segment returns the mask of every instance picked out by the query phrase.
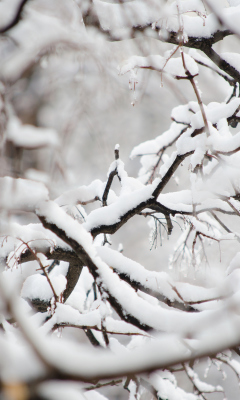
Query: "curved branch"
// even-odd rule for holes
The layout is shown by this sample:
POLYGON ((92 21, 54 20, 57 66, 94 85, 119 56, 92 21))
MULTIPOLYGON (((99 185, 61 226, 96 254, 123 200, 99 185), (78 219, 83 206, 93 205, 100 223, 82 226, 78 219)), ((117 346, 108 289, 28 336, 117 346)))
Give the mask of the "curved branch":
POLYGON ((5 27, 1 28, 0 29, 0 34, 6 33, 7 31, 11 29, 18 24, 19 21, 21 20, 22 14, 24 7, 28 1, 29 0, 21 0, 21 1, 18 6, 14 17, 13 17, 12 21, 8 23, 5 27))
MULTIPOLYGON (((72 247, 80 261, 82 265, 86 265, 96 281, 99 277, 100 278, 97 267, 91 257, 80 243, 72 237, 68 236, 64 229, 60 228, 54 223, 48 221, 46 217, 39 212, 38 217, 42 223, 45 228, 50 230, 63 240, 65 242, 72 247)), ((104 291, 107 295, 107 299, 110 304, 120 317, 123 320, 136 326, 140 329, 147 331, 153 329, 147 325, 142 323, 135 317, 124 310, 121 304, 117 300, 117 299, 112 296, 108 289, 104 289, 104 291)), ((102 292, 103 290, 100 283, 99 288, 102 292)), ((74 222, 76 221, 70 220, 74 222)))
POLYGON ((80 258, 75 259, 71 258, 73 259, 70 262, 69 260, 69 265, 67 275, 66 274, 67 283, 66 287, 63 293, 63 302, 65 302, 71 294, 73 291, 78 281, 82 271, 83 265, 79 259, 80 258))
MULTIPOLYGON (((68 262, 69 264, 68 271, 66 276, 67 282, 66 287, 63 293, 63 302, 65 302, 71 294, 74 289, 76 285, 82 270, 83 264, 72 249, 69 249, 57 247, 58 248, 44 250, 40 248, 37 252, 41 252, 49 259, 51 259, 68 262)), ((35 299, 31 299, 31 303, 34 307, 36 309, 40 312, 46 312, 50 304, 50 303, 37 298, 35 299)), ((21 255, 20 259, 20 263, 32 261, 35 259, 33 255, 29 249, 21 255)))

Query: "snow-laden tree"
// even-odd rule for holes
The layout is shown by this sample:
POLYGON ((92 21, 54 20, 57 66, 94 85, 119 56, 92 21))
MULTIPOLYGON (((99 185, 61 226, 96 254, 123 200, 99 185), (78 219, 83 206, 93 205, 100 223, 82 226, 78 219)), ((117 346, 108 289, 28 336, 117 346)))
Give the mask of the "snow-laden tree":
POLYGON ((1 217, 0 340, 0 399, 77 399, 98 400, 123 396, 133 399, 185 400, 239 398, 240 356, 240 256, 239 248, 240 184, 240 133, 237 128, 240 117, 240 65, 239 42, 240 0, 135 0, 131 1, 75 0, 2 0, 0 4, 0 108, 1 155, 0 202, 1 217), (135 146, 129 157, 140 159, 141 166, 137 177, 129 176, 129 169, 123 163, 128 146, 135 146))

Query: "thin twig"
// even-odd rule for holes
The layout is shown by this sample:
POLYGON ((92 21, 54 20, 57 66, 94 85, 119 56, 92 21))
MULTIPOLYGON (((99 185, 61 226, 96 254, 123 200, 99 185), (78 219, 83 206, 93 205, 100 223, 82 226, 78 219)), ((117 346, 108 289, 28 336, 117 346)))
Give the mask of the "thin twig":
POLYGON ((59 300, 59 298, 57 295, 50 279, 47 271, 46 267, 44 267, 42 263, 40 258, 38 256, 36 252, 29 246, 28 242, 26 242, 19 238, 16 238, 24 244, 31 253, 35 259, 39 264, 41 269, 44 273, 53 293, 54 298, 56 304, 59 300))
POLYGON ((185 62, 184 53, 182 48, 181 46, 181 51, 180 49, 182 60, 183 66, 186 74, 192 86, 196 96, 200 109, 203 118, 204 126, 205 124, 206 134, 208 135, 210 134, 209 129, 208 123, 206 115, 202 101, 200 94, 195 83, 194 78, 189 71, 187 67, 185 62))

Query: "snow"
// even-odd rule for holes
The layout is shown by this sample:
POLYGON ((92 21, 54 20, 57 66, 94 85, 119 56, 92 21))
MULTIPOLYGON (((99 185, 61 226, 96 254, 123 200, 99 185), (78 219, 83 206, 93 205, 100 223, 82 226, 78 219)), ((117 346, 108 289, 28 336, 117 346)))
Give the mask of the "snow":
POLYGON ((234 270, 240 267, 240 253, 238 252, 231 261, 228 267, 226 272, 227 274, 231 274, 234 270))
MULTIPOLYGON (((38 381, 47 378, 49 370, 72 381, 128 376, 145 372, 144 379, 152 385, 161 399, 176 400, 196 400, 200 396, 180 390, 174 376, 165 368, 240 345, 239 301, 240 297, 240 259, 234 241, 239 241, 238 224, 230 217, 232 232, 228 233, 207 211, 214 210, 228 227, 228 213, 239 212, 239 201, 231 197, 239 192, 240 184, 239 163, 240 131, 228 127, 227 119, 239 112, 240 102, 238 93, 226 104, 221 99, 231 95, 223 88, 216 102, 209 102, 209 96, 203 96, 209 130, 205 133, 202 114, 196 101, 175 107, 170 115, 174 121, 169 129, 155 138, 140 144, 133 149, 131 157, 141 157, 141 170, 139 179, 128 176, 123 161, 118 159, 111 164, 108 173, 117 172, 121 187, 116 194, 114 188, 109 191, 106 208, 100 205, 107 182, 96 180, 89 184, 71 188, 51 202, 44 182, 50 183, 46 176, 29 169, 24 176, 32 176, 34 180, 26 179, 0 178, 1 229, 6 236, 1 240, 1 266, 6 268, 0 279, 1 322, 5 332, 0 331, 0 371, 3 383, 38 381), (165 175, 178 155, 193 152, 179 175, 180 186, 177 192, 174 181, 168 192, 161 193, 157 201, 180 215, 173 218, 180 223, 183 233, 169 241, 168 249, 184 253, 185 245, 191 264, 185 277, 180 268, 170 272, 149 270, 117 251, 119 236, 113 239, 111 249, 108 243, 102 246, 103 234, 94 241, 90 233, 97 227, 117 224, 124 215, 149 199, 160 181, 158 177, 150 184, 145 185, 156 167, 156 176, 165 175), (94 294, 94 279, 89 268, 84 266, 73 292, 65 304, 57 303, 51 315, 32 312, 27 300, 35 299, 50 302, 53 297, 51 287, 36 261, 19 265, 21 256, 27 249, 29 244, 44 268, 52 262, 43 255, 53 249, 71 251, 94 267, 97 288, 94 294), (230 240, 223 243, 223 261, 219 263, 212 247, 209 252, 222 275, 219 279, 217 269, 203 268, 204 261, 200 256, 201 246, 194 242, 196 232, 203 235, 203 245, 217 241, 230 240), (72 339, 73 335, 69 325, 79 329, 91 329, 104 349, 93 349, 72 339), (121 308, 124 317, 132 316, 142 324, 153 328, 148 333, 120 319, 110 304, 110 295, 121 308), (40 224, 27 224, 35 216, 41 216, 73 245, 75 252, 61 239, 40 224), (137 290, 120 278, 121 273, 145 287, 147 293, 137 290), (104 342, 101 329, 103 325, 109 337, 109 347, 104 342), (58 324, 64 326, 62 339, 54 330, 58 324), (184 311, 194 302, 195 312, 184 311), (202 162, 204 168, 199 172, 193 169, 202 162), (17 322, 11 326, 6 318, 12 318, 17 322), (157 368, 162 370, 152 375, 147 373, 157 368), (92 203, 89 214, 85 203, 92 203), (130 336, 118 340, 121 334, 130 336)), ((95 29, 83 25, 81 12, 89 5, 80 1, 74 2, 72 16, 63 24, 57 13, 64 12, 63 4, 70 8, 68 0, 48 10, 49 1, 27 3, 22 20, 3 40, 4 49, 0 69, 1 79, 7 83, 6 109, 8 119, 6 137, 14 146, 37 150, 48 145, 60 152, 57 130, 24 124, 13 114, 11 101, 27 82, 31 93, 43 90, 36 82, 35 76, 47 70, 52 51, 55 59, 53 81, 46 93, 37 93, 40 97, 46 95, 35 117, 41 121, 42 106, 50 115, 55 101, 59 102, 65 115, 65 102, 61 103, 54 85, 61 75, 57 67, 62 55, 78 61, 71 67, 70 82, 77 72, 81 80, 86 56, 101 62, 100 49, 114 63, 103 35, 98 39, 95 29), (39 70, 33 67, 43 56, 39 70), (31 69, 31 79, 25 78, 25 72, 31 69)), ((202 0, 173 1, 170 6, 159 0, 147 1, 123 1, 124 4, 94 0, 93 5, 103 27, 121 38, 128 35, 132 26, 151 24, 156 38, 155 26, 160 28, 160 39, 169 31, 179 32, 182 27, 184 41, 199 34, 210 39, 215 32, 229 27, 220 25, 214 15, 204 16, 205 10, 202 0)), ((140 57, 137 49, 131 58, 126 54, 119 70, 120 74, 129 73, 131 84, 136 82, 138 68, 151 68, 176 76, 186 77, 181 58, 170 57, 175 49, 167 53, 138 39, 132 41, 147 47, 148 52, 157 52, 149 57, 140 57)), ((39 385, 40 396, 59 399, 106 400, 96 390, 83 393, 86 383, 49 382, 39 385)), ((61 263, 48 276, 58 297, 65 289, 68 263, 61 263)), ((219 15, 234 28, 239 29, 240 7, 238 0, 231 0, 229 8, 218 7, 219 15)), ((191 75, 199 74, 196 59, 219 71, 215 65, 194 49, 183 55, 191 75)), ((218 385, 202 382, 193 369, 186 365, 187 372, 200 392, 210 393, 223 390, 218 385)), ((0 24, 8 20, 7 6, 18 5, 15 0, 3 1, 0 5, 0 24)), ((238 71, 240 54, 226 53, 220 55, 238 71)), ((130 400, 145 395, 139 391, 133 378, 129 384, 130 400)), ((78 110, 77 115, 69 114, 57 124, 64 133, 68 117, 79 120, 78 110)), ((240 375, 239 361, 229 358, 228 364, 240 375)), ((159 269, 165 263, 166 253, 160 252, 159 269)), ((108 63, 103 62, 104 70, 109 75, 108 63)), ((66 170, 69 187, 73 181, 66 170)), ((62 153, 64 166, 69 163, 62 153)), ((114 93, 112 101, 118 100, 118 95, 114 93)), ((179 85, 190 84, 184 79, 179 85)), ((96 90, 94 80, 90 87, 96 90)), ((4 106, 3 95, 0 106, 4 106)))
POLYGON ((16 263, 18 263, 20 257, 27 249, 26 242, 34 251, 41 252, 46 252, 53 249, 58 247, 69 251, 70 247, 53 233, 51 231, 44 229, 41 224, 35 224, 21 225, 17 223, 11 222, 13 223, 9 223, 5 230, 5 234, 10 236, 3 238, 1 245, 1 258, 7 259, 7 263, 10 268, 16 267, 16 263))
MULTIPOLYGON (((196 37, 210 38, 214 33, 222 28, 214 14, 209 14, 206 18, 202 18, 202 16, 197 16, 181 15, 181 25, 184 29, 184 33, 187 37, 191 37, 198 38, 196 37)), ((178 13, 174 14, 176 15, 172 14, 167 17, 160 20, 156 25, 159 29, 160 27, 163 31, 162 35, 164 35, 164 31, 174 32, 178 32, 180 27, 179 22, 178 13)), ((234 11, 230 11, 227 15, 234 15, 234 11)), ((161 36, 161 30, 160 32, 160 38, 161 36)))
POLYGON ((30 149, 34 149, 43 147, 48 146, 53 146, 55 147, 60 145, 57 133, 54 129, 50 129, 37 127, 30 125, 22 124, 18 118, 14 116, 9 121, 7 128, 7 139, 15 145, 15 146, 30 149))
POLYGON ((230 6, 234 7, 235 6, 240 5, 240 0, 228 0, 230 6))
POLYGON ((211 135, 207 140, 207 144, 211 150, 219 152, 225 152, 227 153, 235 150, 239 148, 240 146, 240 132, 237 134, 231 137, 230 138, 228 134, 222 135, 220 136, 218 131, 213 128, 212 127, 210 131, 211 135))
POLYGON ((233 115, 238 108, 240 104, 240 100, 237 98, 233 98, 228 104, 222 103, 209 103, 206 113, 207 113, 207 117, 209 121, 213 124, 217 123, 220 119, 227 118, 233 115))
POLYGON ((184 300, 187 303, 191 303, 214 299, 215 298, 219 298, 220 292, 221 294, 220 289, 216 288, 207 288, 195 285, 190 284, 185 282, 178 282, 175 284, 175 288, 176 286, 178 292, 184 300))
POLYGON ((178 387, 172 382, 169 379, 161 377, 160 374, 155 373, 154 375, 149 378, 150 382, 154 387, 157 391, 159 398, 163 399, 176 400, 197 400, 197 398, 195 394, 185 392, 184 390, 178 387))
POLYGON ((88 400, 108 400, 104 395, 100 393, 95 390, 92 390, 84 393, 84 397, 88 400))
MULTIPOLYGON (((133 315, 143 323, 151 326, 154 328, 168 331, 183 330, 190 329, 190 325, 195 319, 195 326, 197 326, 197 321, 202 323, 202 318, 208 318, 206 314, 200 315, 192 315, 172 310, 166 310, 154 305, 139 297, 136 297, 135 292, 129 285, 119 279, 117 275, 104 263, 95 255, 95 250, 93 249, 91 236, 85 231, 82 225, 80 225, 70 217, 65 214, 56 204, 52 202, 40 204, 38 212, 46 218, 49 222, 57 224, 59 228, 65 231, 68 237, 73 239, 83 246, 88 253, 90 257, 92 256, 98 271, 99 276, 110 294, 115 297, 127 312, 133 315), (180 320, 183 321, 183 317, 185 322, 183 326, 180 324, 180 320)), ((31 284, 33 280, 38 278, 34 277, 29 279, 31 283, 23 289, 23 296, 30 296, 35 285, 31 284)), ((46 296, 44 287, 41 297, 46 296)), ((44 277, 39 278, 43 279, 44 277)))
POLYGON ((164 296, 172 301, 176 299, 180 300, 172 288, 173 283, 167 273, 163 272, 154 272, 146 270, 143 266, 122 255, 122 254, 118 252, 105 247, 98 247, 97 251, 101 258, 105 262, 114 269, 115 269, 120 273, 126 273, 130 278, 130 280, 134 280, 140 283, 151 290, 156 291, 160 293, 164 296))
MULTIPOLYGON (((184 28, 184 33, 186 37, 199 37, 209 38, 218 30, 222 29, 216 18, 212 13, 205 18, 205 10, 202 2, 196 0, 194 1, 175 2, 170 6, 155 1, 151 2, 151 7, 147 6, 146 2, 142 1, 127 2, 122 5, 107 3, 100 0, 94 0, 94 4, 103 30, 110 30, 116 36, 123 38, 127 37, 128 31, 125 29, 138 25, 144 25, 152 23, 153 29, 156 27, 160 28, 160 37, 164 37, 166 31, 178 32, 180 27, 179 24, 178 11, 176 4, 180 5, 179 13, 186 13, 190 11, 196 12, 194 16, 192 15, 181 14, 181 23, 184 28)), ((230 9, 224 10, 227 19, 234 18, 235 22, 239 16, 239 9, 236 7, 230 9)))
POLYGON ((156 154, 160 149, 166 146, 169 146, 179 135, 184 126, 180 124, 178 124, 174 122, 173 124, 172 122, 170 129, 165 132, 157 137, 153 140, 149 140, 144 142, 139 145, 134 147, 130 155, 130 158, 133 159, 137 156, 148 155, 156 154))
POLYGON ((239 68, 240 58, 240 54, 235 53, 225 52, 226 53, 221 53, 221 57, 232 66, 236 69, 236 71, 240 72, 240 66, 239 68))
POLYGON ((143 333, 142 330, 139 329, 135 327, 131 324, 125 323, 127 322, 117 320, 112 318, 113 317, 106 317, 105 322, 106 330, 118 334, 116 333, 121 334, 121 333, 130 334, 143 335, 148 336, 148 334, 147 333, 143 333))
MULTIPOLYGON (((189 347, 185 345, 181 338, 180 342, 175 335, 167 335, 158 338, 146 343, 139 353, 139 348, 123 354, 119 354, 115 356, 109 353, 96 352, 92 353, 78 345, 61 340, 61 343, 46 338, 37 338, 43 355, 51 364, 60 366, 64 371, 74 375, 79 373, 83 376, 92 377, 96 375, 113 374, 121 374, 121 370, 126 374, 126 364, 128 371, 156 366, 166 365, 166 363, 176 363, 180 360, 185 360, 191 355, 189 347), (79 352, 81 352, 81 356, 79 359, 79 352)), ((207 320, 200 319, 200 326, 194 326, 194 331, 201 340, 194 345, 194 353, 195 357, 206 353, 210 348, 212 352, 217 351, 221 348, 225 348, 226 343, 234 345, 239 338, 238 329, 232 329, 232 323, 236 327, 240 322, 238 316, 231 313, 222 314, 220 319, 218 313, 208 314, 207 320), (225 335, 218 335, 222 330, 225 335)), ((59 309, 59 316, 63 319, 70 318, 75 324, 78 318, 85 318, 64 305, 58 305, 59 309)), ((109 280, 106 275, 106 268, 96 259, 101 271, 105 276, 104 280, 107 284, 109 280)), ((14 361, 12 365, 12 372, 13 376, 18 377, 19 372, 14 361)), ((158 318, 150 312, 155 308, 151 308, 148 315, 154 320, 159 321, 161 327, 162 318, 158 318)), ((172 314, 167 312, 168 318, 175 322, 176 312, 172 314)), ((24 363, 21 372, 21 377, 28 371, 27 367, 24 363)), ((113 290, 118 289, 119 284, 112 280, 113 290)), ((141 303, 136 305, 145 315, 145 307, 141 307, 141 303)), ((179 313, 182 322, 177 322, 182 325, 185 318, 183 313, 179 313)), ((120 290, 123 296, 128 295, 128 291, 122 291, 122 284, 120 290)), ((191 317, 191 323, 194 323, 191 317)), ((240 299, 236 298, 236 302, 240 299)))
POLYGON ((67 44, 73 48, 78 49, 81 43, 85 43, 89 42, 89 38, 87 38, 83 25, 79 23, 80 18, 76 21, 76 16, 80 16, 78 7, 73 5, 73 7, 75 14, 75 21, 77 24, 77 30, 74 21, 74 17, 70 23, 64 25, 54 12, 51 16, 48 11, 39 10, 35 5, 30 4, 25 9, 25 13, 24 24, 18 24, 15 28, 10 31, 10 36, 14 42, 19 42, 19 36, 21 39, 21 44, 15 48, 10 57, 6 56, 2 61, 0 69, 0 74, 3 79, 9 82, 14 82, 20 78, 29 67, 35 64, 39 60, 41 55, 45 53, 49 46, 56 46, 56 44, 63 43, 67 44))
MULTIPOLYGON (((168 207, 171 208, 175 209, 178 211, 182 210, 182 209, 188 205, 192 205, 193 203, 191 190, 180 190, 182 191, 162 194, 158 197, 158 201, 162 204, 164 205, 168 204, 168 207)), ((214 196, 209 192, 204 192, 198 193, 199 197, 198 200, 199 203, 206 199, 210 199, 208 198, 214 196)))
POLYGON ((205 14, 205 10, 206 11, 202 2, 200 1, 202 0, 187 0, 183 1, 175 1, 170 5, 169 9, 169 13, 174 14, 178 14, 178 11, 180 14, 185 13, 195 11, 202 14, 205 14))
MULTIPOLYGON (((99 199, 103 199, 102 198, 106 184, 107 183, 100 181, 102 180, 97 179, 97 180, 92 181, 90 185, 86 186, 85 185, 74 189, 71 189, 63 193, 57 198, 56 197, 55 201, 59 206, 71 205, 74 205, 84 203, 86 203, 92 200, 97 196, 99 199)), ((116 196, 112 190, 110 190, 109 193, 108 197, 108 201, 111 202, 115 200, 116 196)))
POLYGON ((127 314, 133 315, 143 323, 161 331, 172 332, 185 332, 193 329, 197 329, 198 324, 203 324, 211 317, 211 313, 207 312, 203 312, 200 314, 190 314, 187 312, 177 311, 171 308, 167 309, 150 303, 144 299, 136 295, 134 290, 126 283, 120 280, 118 276, 104 263, 97 259, 94 260, 97 266, 99 275, 104 284, 104 286, 111 295, 120 303, 127 314))
MULTIPOLYGON (((26 299, 39 299, 45 301, 49 301, 53 297, 53 293, 49 284, 46 277, 42 275, 32 275, 26 279, 23 285, 21 293, 22 297, 26 299)), ((66 279, 63 275, 56 277, 51 277, 50 279, 56 294, 59 295, 64 291, 66 284, 66 279)))
MULTIPOLYGON (((185 70, 183 66, 182 57, 174 58, 166 58, 159 55, 151 55, 147 57, 133 56, 125 62, 119 67, 119 73, 122 75, 136 68, 151 68, 158 71, 165 72, 174 76, 178 76, 185 77, 186 75, 185 70)), ((187 54, 184 54, 184 58, 187 70, 189 71, 191 75, 197 75, 199 71, 198 72, 198 67, 194 59, 187 54)))
POLYGON ((9 177, 0 178, 0 189, 1 193, 0 202, 0 207, 8 210, 15 209, 27 211, 34 211, 38 204, 40 202, 48 199, 48 191, 44 184, 37 182, 24 179, 16 179, 9 177))
POLYGON ((83 225, 83 226, 88 232, 102 225, 105 226, 114 224, 119 222, 122 216, 130 210, 134 208, 140 204, 140 203, 145 201, 152 197, 152 193, 154 190, 154 185, 148 185, 148 186, 137 189, 134 191, 126 194, 122 194, 115 202, 107 207, 102 207, 104 208, 94 210, 88 215, 87 220, 83 225))
POLYGON ((194 384, 199 391, 203 393, 210 393, 219 392, 223 392, 223 388, 220 386, 214 386, 205 382, 201 381, 198 376, 196 372, 194 372, 192 368, 191 368, 187 365, 185 365, 186 370, 188 375, 192 380, 194 384))
MULTIPOLYGON (((146 269, 140 264, 124 256, 118 252, 106 247, 98 247, 97 251, 101 258, 106 263, 119 273, 126 274, 130 279, 140 283, 149 290, 160 294, 171 301, 177 301, 181 303, 183 299, 186 303, 191 302, 196 302, 218 298, 220 291, 214 288, 206 288, 183 282, 174 282, 172 278, 165 272, 150 271, 146 269), (176 294, 180 293, 181 298, 176 294), (175 286, 176 290, 173 289, 175 286)), ((201 224, 202 232, 207 228, 201 224)), ((154 304, 156 304, 156 298, 152 298, 154 304)), ((142 297, 146 299, 148 297, 142 297)))
POLYGON ((54 400, 65 400, 66 398, 69 400, 85 400, 85 396, 82 391, 82 386, 81 384, 70 382, 72 383, 59 381, 57 382, 52 381, 50 382, 46 382, 40 385, 39 384, 39 389, 38 389, 43 398, 50 398, 54 400))
MULTIPOLYGON (((232 6, 223 10, 225 11, 220 13, 220 14, 227 27, 228 27, 238 34, 239 34, 239 25, 240 9, 240 4, 235 2, 235 7, 232 6)), ((217 9, 215 5, 214 10, 216 13, 217 16, 219 12, 218 7, 217 9)))
MULTIPOLYGON (((220 120, 232 116, 239 106, 240 104, 240 100, 237 98, 232 99, 228 104, 224 103, 219 103, 215 102, 213 103, 209 103, 207 107, 205 105, 205 111, 207 118, 207 120, 213 124, 215 124, 220 120)), ((199 129, 204 126, 201 111, 198 111, 196 114, 192 115, 191 122, 190 122, 193 129, 199 129)))
POLYGON ((233 359, 228 362, 231 367, 237 372, 238 376, 240 376, 240 363, 236 360, 233 359))
POLYGON ((96 327, 100 329, 101 327, 101 316, 99 310, 96 310, 84 313, 81 313, 70 306, 65 304, 57 303, 57 305, 53 318, 46 322, 42 328, 45 333, 51 330, 55 324, 60 324, 76 326, 96 327))
MULTIPOLYGON (((203 64, 208 66, 215 71, 220 73, 220 74, 229 78, 230 79, 232 79, 226 72, 222 70, 212 61, 197 50, 195 49, 190 48, 188 52, 189 55, 197 62, 203 63, 203 64)), ((224 56, 225 55, 221 54, 222 58, 224 58, 224 56)))
MULTIPOLYGON (((144 177, 147 180, 152 170, 158 161, 159 154, 167 147, 171 146, 181 134, 182 130, 186 127, 184 125, 173 122, 171 125, 170 129, 165 132, 153 140, 146 141, 135 147, 134 148, 131 153, 130 158, 134 158, 141 155, 141 161, 142 167, 139 172, 140 179, 144 182, 144 177)), ((164 154, 162 158, 163 164, 160 168, 160 174, 163 176, 174 161, 176 156, 175 151, 170 158, 167 154, 164 154)))
POLYGON ((48 173, 41 171, 38 170, 33 168, 28 168, 30 169, 27 169, 24 175, 24 176, 26 179, 36 181, 41 182, 47 185, 50 183, 50 179, 48 173))
POLYGON ((118 160, 113 161, 110 166, 107 174, 108 178, 109 176, 112 172, 116 170, 118 175, 120 179, 121 180, 127 177, 128 176, 126 171, 125 170, 124 164, 121 159, 116 159, 118 160))
POLYGON ((41 216, 45 218, 47 222, 54 224, 60 229, 64 230, 66 234, 69 238, 72 238, 82 246, 89 255, 89 256, 94 255, 94 251, 92 247, 92 236, 84 229, 83 225, 81 225, 75 220, 65 213, 57 204, 52 201, 42 202, 38 204, 36 211, 37 215, 41 216))
POLYGON ((3 27, 8 23, 9 20, 10 22, 15 14, 15 10, 16 10, 18 5, 18 1, 16 0, 5 0, 1 2, 0 7, 0 26, 3 27))
MULTIPOLYGON (((188 345, 181 339, 180 340, 174 335, 162 335, 158 338, 152 340, 143 345, 140 352, 138 348, 122 354, 114 355, 107 351, 88 350, 82 346, 62 339, 61 342, 51 340, 48 338, 38 338, 40 346, 41 352, 50 365, 56 365, 64 372, 74 376, 79 375, 82 377, 92 378, 96 376, 109 377, 139 371, 150 368, 159 368, 174 364, 188 360, 190 356, 199 357, 206 354, 210 351, 216 353, 224 349, 230 344, 232 348, 239 340, 239 321, 239 317, 230 314, 221 320, 208 320, 208 324, 204 332, 200 327, 198 333, 199 340, 189 342, 193 350, 191 351, 188 345), (234 325, 236 329, 232 329, 234 325)), ((16 357, 12 365, 12 374, 18 379, 20 371, 16 367, 16 357)), ((25 363, 22 363, 21 376, 24 376, 28 370, 25 363)), ((19 362, 23 362, 23 354, 22 357, 18 358, 19 362)))
POLYGON ((129 2, 121 4, 113 4, 101 1, 102 0, 94 0, 94 5, 101 25, 104 30, 111 30, 116 36, 120 34, 121 35, 126 36, 126 32, 122 28, 129 28, 136 25, 144 25, 148 23, 151 23, 160 17, 161 13, 162 1, 151 1, 151 7, 144 1, 139 1, 129 2))
MULTIPOLYGON (((171 114, 171 118, 179 123, 186 124, 190 125, 193 114, 193 108, 191 107, 193 104, 190 105, 190 103, 186 105, 181 105, 174 108, 173 109, 171 114)), ((199 107, 197 103, 194 103, 197 105, 197 109, 195 112, 199 110, 199 107)))

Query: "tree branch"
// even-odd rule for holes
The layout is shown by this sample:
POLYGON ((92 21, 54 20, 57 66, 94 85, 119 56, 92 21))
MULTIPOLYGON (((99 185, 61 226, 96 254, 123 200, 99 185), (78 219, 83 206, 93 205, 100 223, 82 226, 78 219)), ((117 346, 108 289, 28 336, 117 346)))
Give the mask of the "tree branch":
POLYGON ((18 6, 15 14, 11 22, 8 23, 5 27, 1 28, 0 29, 0 34, 6 33, 7 31, 11 29, 18 24, 18 23, 21 19, 24 7, 29 0, 21 0, 18 6))
MULTIPOLYGON (((92 259, 83 247, 75 240, 71 237, 67 236, 66 232, 62 229, 58 227, 54 222, 48 222, 46 218, 38 212, 38 217, 42 223, 45 228, 50 230, 53 232, 65 242, 72 247, 76 254, 80 258, 81 264, 88 267, 95 280, 99 278, 102 279, 99 275, 97 267, 92 259)), ((149 325, 143 324, 136 318, 132 315, 128 314, 123 308, 121 304, 114 298, 108 290, 104 288, 104 291, 107 295, 107 299, 108 301, 120 317, 123 320, 136 326, 140 329, 147 331, 152 329, 149 325)), ((100 291, 103 290, 99 284, 98 286, 100 291)))
POLYGON ((216 52, 211 46, 205 46, 202 50, 218 67, 229 75, 236 81, 240 83, 240 73, 230 64, 219 56, 216 52))

